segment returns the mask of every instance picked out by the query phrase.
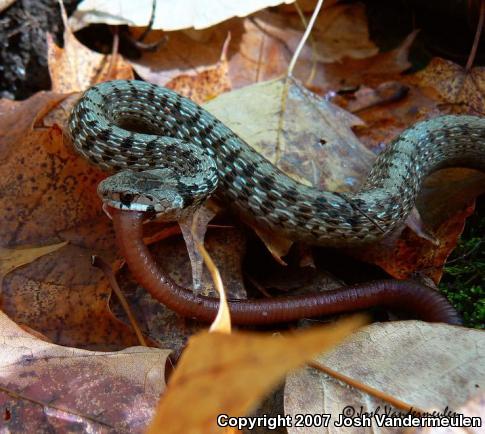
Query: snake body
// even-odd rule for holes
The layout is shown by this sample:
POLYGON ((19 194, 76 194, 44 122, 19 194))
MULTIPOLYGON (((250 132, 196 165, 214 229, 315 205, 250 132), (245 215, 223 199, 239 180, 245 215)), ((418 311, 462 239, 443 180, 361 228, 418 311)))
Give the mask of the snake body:
POLYGON ((254 150, 219 120, 195 103, 168 89, 140 81, 112 81, 99 84, 87 90, 73 109, 69 122, 70 136, 77 151, 93 163, 106 170, 117 173, 100 183, 98 192, 105 203, 116 209, 154 213, 170 220, 179 219, 196 208, 213 193, 226 202, 246 220, 292 239, 319 245, 345 246, 376 241, 388 235, 401 225, 412 209, 424 178, 435 170, 451 166, 464 166, 485 170, 485 119, 474 116, 443 116, 418 123, 396 138, 377 159, 365 183, 359 191, 345 195, 311 188, 298 183, 287 176, 254 150))

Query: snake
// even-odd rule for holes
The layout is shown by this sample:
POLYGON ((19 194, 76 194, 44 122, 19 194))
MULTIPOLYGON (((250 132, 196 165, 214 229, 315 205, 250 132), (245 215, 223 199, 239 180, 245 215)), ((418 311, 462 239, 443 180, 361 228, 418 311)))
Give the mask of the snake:
MULTIPOLYGON (((318 190, 294 181, 257 152, 227 126, 196 103, 172 90, 147 82, 135 80, 115 80, 95 85, 86 90, 74 106, 68 122, 69 135, 76 151, 92 163, 111 174, 98 185, 98 193, 104 204, 111 209, 115 229, 122 253, 137 281, 159 300, 183 315, 209 321, 216 316, 218 299, 199 295, 179 286, 160 271, 143 242, 142 223, 148 216, 164 221, 179 221, 191 215, 211 196, 221 200, 244 221, 293 240, 319 246, 347 247, 378 242, 401 227, 414 206, 424 179, 432 172, 447 167, 468 167, 485 171, 485 118, 469 115, 445 115, 415 123, 393 140, 377 158, 366 180, 357 192, 345 193, 318 190)), ((408 308, 432 321, 459 322, 451 307, 440 294, 423 285, 408 281, 380 281, 311 295, 267 299, 231 301, 229 305, 234 322, 242 324, 275 323, 299 318, 360 309, 378 304, 408 308)))

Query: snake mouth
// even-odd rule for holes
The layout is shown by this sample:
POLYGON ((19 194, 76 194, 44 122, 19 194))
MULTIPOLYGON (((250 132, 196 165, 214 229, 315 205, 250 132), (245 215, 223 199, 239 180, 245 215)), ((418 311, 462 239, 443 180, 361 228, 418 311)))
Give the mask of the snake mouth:
POLYGON ((161 206, 158 206, 154 199, 148 196, 129 193, 119 193, 111 192, 109 196, 105 195, 102 196, 103 202, 111 207, 121 210, 125 210, 143 212, 154 213, 162 211, 161 206))

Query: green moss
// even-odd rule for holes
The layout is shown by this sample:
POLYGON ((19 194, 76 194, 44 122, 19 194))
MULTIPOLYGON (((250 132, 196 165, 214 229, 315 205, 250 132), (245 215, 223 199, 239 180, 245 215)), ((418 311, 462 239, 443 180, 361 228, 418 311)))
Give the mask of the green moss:
POLYGON ((477 204, 477 212, 467 221, 467 225, 462 237, 444 269, 444 275, 440 287, 449 300, 462 315, 466 326, 476 328, 485 329, 485 202, 483 198, 477 204))

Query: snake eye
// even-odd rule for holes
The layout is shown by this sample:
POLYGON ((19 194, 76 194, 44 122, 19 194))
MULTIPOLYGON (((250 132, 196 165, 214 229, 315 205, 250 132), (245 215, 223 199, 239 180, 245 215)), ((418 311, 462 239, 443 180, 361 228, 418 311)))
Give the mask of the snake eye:
POLYGON ((129 208, 134 199, 134 195, 130 193, 120 193, 119 197, 120 199, 121 204, 129 208))

